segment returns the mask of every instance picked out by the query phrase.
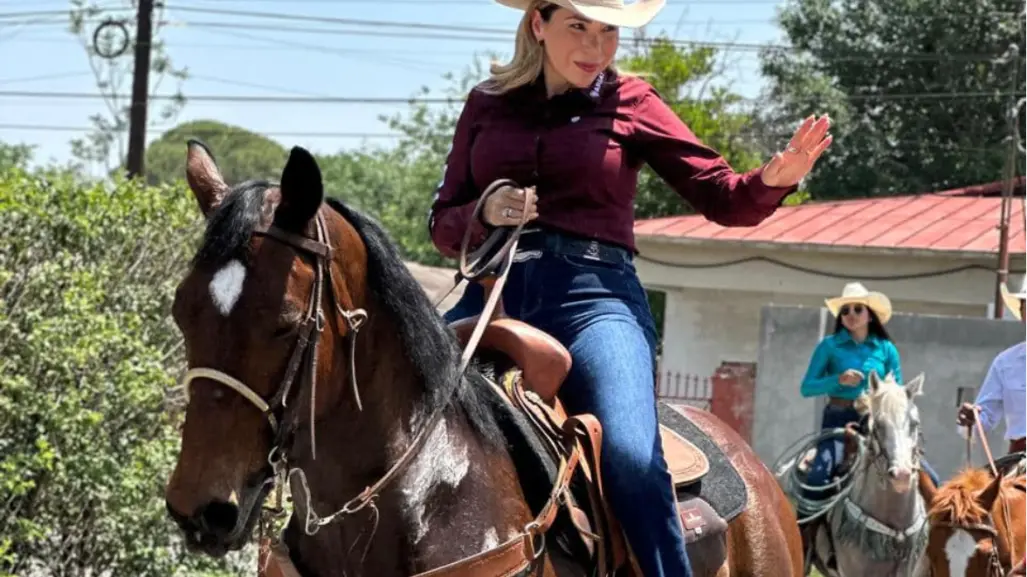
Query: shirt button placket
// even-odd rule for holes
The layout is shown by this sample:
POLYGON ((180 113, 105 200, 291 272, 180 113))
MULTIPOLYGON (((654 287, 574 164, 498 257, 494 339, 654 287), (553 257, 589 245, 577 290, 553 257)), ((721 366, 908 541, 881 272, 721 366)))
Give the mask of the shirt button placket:
POLYGON ((535 164, 532 172, 532 176, 536 181, 532 184, 536 184, 539 177, 539 166, 541 161, 542 151, 542 138, 539 133, 535 138, 535 164))

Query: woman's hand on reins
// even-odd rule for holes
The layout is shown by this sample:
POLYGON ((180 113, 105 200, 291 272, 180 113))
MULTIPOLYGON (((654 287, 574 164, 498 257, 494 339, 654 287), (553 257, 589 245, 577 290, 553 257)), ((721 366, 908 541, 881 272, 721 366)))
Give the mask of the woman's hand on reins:
MULTIPOLYGON (((492 226, 515 226, 520 223, 525 205, 525 189, 511 186, 504 186, 487 198, 481 214, 483 221, 492 226)), ((529 213, 527 221, 534 220, 538 215, 534 196, 532 196, 527 209, 529 213)))
POLYGON ((777 152, 764 169, 760 176, 764 184, 771 187, 787 187, 795 185, 808 174, 817 160, 832 142, 832 136, 826 133, 830 126, 830 119, 826 114, 818 119, 811 114, 795 132, 784 152, 777 152))
POLYGON ((957 413, 957 422, 959 426, 972 426, 976 420, 976 415, 974 410, 974 406, 970 403, 963 403, 957 413))
POLYGON ((839 384, 851 387, 859 385, 862 381, 863 375, 860 371, 853 369, 849 369, 839 375, 838 380, 839 384))

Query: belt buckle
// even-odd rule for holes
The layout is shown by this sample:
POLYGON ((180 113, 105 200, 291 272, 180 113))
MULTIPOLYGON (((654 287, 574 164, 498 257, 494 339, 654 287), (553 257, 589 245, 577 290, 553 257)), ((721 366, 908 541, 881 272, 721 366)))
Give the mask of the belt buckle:
POLYGON ((588 245, 583 256, 585 258, 592 260, 600 260, 600 248, 597 240, 591 240, 588 245))

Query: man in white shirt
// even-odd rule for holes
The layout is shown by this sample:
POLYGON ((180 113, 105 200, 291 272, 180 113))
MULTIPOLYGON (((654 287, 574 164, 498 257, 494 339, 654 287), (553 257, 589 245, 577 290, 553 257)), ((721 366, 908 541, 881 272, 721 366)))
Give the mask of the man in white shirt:
MULTIPOLYGON (((1027 427, 1027 415, 1025 409, 1025 385, 1027 381, 1027 343, 1022 342, 1003 351, 994 359, 980 390, 974 404, 964 403, 958 411, 957 420, 960 425, 966 426, 973 425, 975 418, 975 407, 980 411, 980 423, 987 432, 993 429, 1004 416, 1006 423, 1005 437, 1009 442, 1009 453, 1025 452, 1025 427, 1027 427)), ((1003 284, 1002 289, 1004 299, 1014 316, 1022 322, 1027 322, 1027 277, 1018 293, 1010 294, 1003 284)))

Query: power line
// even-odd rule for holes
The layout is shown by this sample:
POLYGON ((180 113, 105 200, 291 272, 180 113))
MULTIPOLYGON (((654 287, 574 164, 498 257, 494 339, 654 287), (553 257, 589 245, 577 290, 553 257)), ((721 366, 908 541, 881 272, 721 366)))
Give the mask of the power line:
MULTIPOLYGON (((174 4, 168 8, 173 11, 190 12, 215 15, 302 22, 381 27, 393 27, 413 29, 424 29, 440 31, 501 34, 505 35, 514 33, 510 28, 491 28, 466 24, 455 25, 420 22, 404 22, 358 19, 319 15, 309 15, 232 9, 212 8, 174 4)), ((757 24, 774 25, 774 19, 751 19, 738 21, 728 20, 713 21, 727 25, 738 24, 757 24)), ((707 22, 679 22, 676 24, 710 24, 707 22)), ((650 27, 656 26, 655 21, 650 27)))
POLYGON ((268 43, 277 49, 290 48, 316 52, 320 54, 328 54, 351 57, 354 53, 363 53, 363 60, 375 60, 384 64, 421 72, 427 71, 431 68, 430 72, 438 72, 438 63, 434 63, 412 60, 400 57, 383 55, 381 50, 359 50, 312 44, 243 33, 218 30, 210 33, 244 39, 262 43, 268 43))
MULTIPOLYGON (((261 103, 327 104, 410 104, 414 103, 433 104, 457 104, 463 99, 449 98, 401 97, 319 97, 240 95, 196 95, 184 97, 187 101, 202 102, 261 103)), ((14 91, 0 91, 0 97, 56 98, 61 99, 102 99, 106 98, 129 99, 129 95, 107 95, 98 93, 78 92, 14 91)), ((148 99, 165 101, 178 100, 177 95, 157 95, 151 94, 148 99)))
POLYGON ((68 72, 44 74, 24 77, 6 78, 0 79, 0 86, 10 84, 32 82, 44 80, 48 80, 88 76, 93 75, 87 71, 70 71, 68 72))
MULTIPOLYGON (((372 28, 393 28, 428 32, 400 32, 357 30, 342 28, 317 28, 282 25, 264 25, 252 23, 212 21, 182 21, 177 23, 187 27, 255 30, 312 34, 384 37, 411 39, 510 43, 514 30, 469 26, 446 25, 420 22, 369 20, 238 10, 230 10, 185 6, 174 6, 171 10, 218 15, 233 15, 245 17, 372 28)), ((822 59, 835 62, 880 60, 885 59, 911 61, 989 61, 997 58, 998 54, 959 54, 902 52, 904 53, 884 53, 860 54, 822 59)), ((673 45, 700 48, 712 48, 724 51, 763 51, 806 52, 800 48, 782 45, 711 41, 653 37, 641 41, 645 44, 667 42, 673 45)), ((65 11, 50 11, 49 14, 57 13, 66 15, 65 11)), ((59 22, 42 22, 48 24, 54 24, 59 22)))
MULTIPOLYGON (((398 32, 341 28, 319 28, 306 26, 266 25, 252 23, 186 20, 181 22, 182 26, 200 28, 254 30, 285 33, 324 34, 335 36, 363 36, 370 37, 427 40, 464 41, 478 43, 500 43, 511 45, 514 31, 503 31, 502 35, 493 33, 491 29, 479 29, 484 35, 470 35, 439 32, 398 32)), ((837 62, 857 62, 891 60, 914 61, 953 61, 986 62, 994 60, 1000 54, 979 54, 923 53, 906 52, 902 53, 874 53, 820 58, 824 61, 837 62)), ((697 48, 710 48, 726 52, 758 52, 764 50, 801 53, 803 49, 781 45, 692 40, 661 37, 653 37, 640 40, 641 44, 652 45, 664 42, 675 46, 697 48)))
MULTIPOLYGON (((266 136, 275 137, 320 138, 400 138, 406 135, 399 133, 375 133, 353 132, 333 132, 329 131, 323 132, 306 132, 302 131, 292 132, 278 132, 252 131, 266 136)), ((19 130, 65 132, 92 132, 96 127, 81 127, 58 125, 21 124, 6 124, 0 123, 0 130, 19 130)), ((162 129, 160 130, 149 130, 148 132, 155 134, 164 134, 172 129, 162 129)))
MULTIPOLYGON (((459 104, 464 98, 414 97, 335 97, 329 96, 317 97, 247 95, 221 95, 203 94, 184 97, 187 101, 203 102, 266 103, 315 104, 459 104)), ((866 94, 846 96, 848 100, 924 100, 1005 98, 1019 96, 1016 92, 955 92, 921 93, 866 94)), ((100 93, 80 92, 34 91, 0 91, 0 97, 48 98, 63 99, 97 99, 110 98, 127 99, 128 95, 105 95, 100 93)), ((179 100, 177 95, 150 95, 149 100, 179 100)), ((739 101, 747 102, 760 101, 756 98, 738 98, 739 101)), ((684 100, 680 102, 694 102, 691 100, 684 100)))
POLYGON ((177 12, 188 12, 226 16, 236 16, 284 21, 305 22, 375 27, 383 27, 458 32, 512 35, 513 31, 505 29, 495 29, 466 26, 437 24, 417 22, 406 22, 371 20, 280 13, 193 7, 175 5, 170 9, 177 12))
MULTIPOLYGON (((8 24, 7 19, 48 17, 53 16, 68 17, 70 9, 63 9, 61 10, 33 11, 0 13, 0 24, 8 24)), ((125 6, 116 7, 112 6, 97 6, 94 11, 91 8, 90 12, 100 13, 116 11, 133 12, 132 8, 125 6)))
MULTIPOLYGON (((373 5, 392 4, 410 4, 423 5, 425 0, 290 0, 290 3, 298 4, 302 3, 307 4, 369 4, 373 5)), ((709 4, 716 5, 777 5, 779 0, 689 0, 688 4, 693 5, 709 4)), ((433 4, 440 5, 455 5, 485 7, 492 7, 491 4, 478 0, 432 0, 433 4)), ((277 2, 281 0, 205 0, 209 2, 242 2, 248 4, 259 2, 277 2)))
MULTIPOLYGON (((282 21, 307 22, 325 24, 337 24, 354 26, 396 28, 495 35, 511 38, 515 32, 511 29, 436 24, 420 22, 405 22, 357 19, 244 10, 236 10, 182 6, 175 5, 171 10, 227 16, 235 16, 282 21)), ((802 51, 792 46, 766 44, 750 44, 730 42, 699 41, 676 39, 663 39, 675 44, 730 49, 763 50, 802 51)), ((897 54, 874 54, 873 58, 907 58, 921 56, 935 59, 940 57, 946 59, 963 56, 976 58, 985 57, 990 59, 1000 55, 940 55, 936 53, 923 53, 919 55, 906 53, 897 54)), ((656 37, 646 42, 652 43, 659 42, 660 38, 656 37)))

